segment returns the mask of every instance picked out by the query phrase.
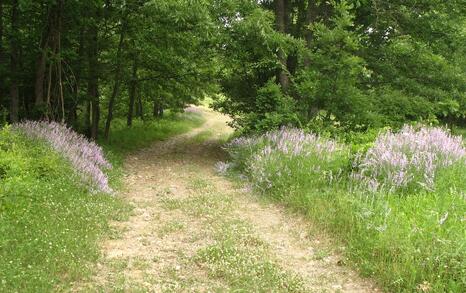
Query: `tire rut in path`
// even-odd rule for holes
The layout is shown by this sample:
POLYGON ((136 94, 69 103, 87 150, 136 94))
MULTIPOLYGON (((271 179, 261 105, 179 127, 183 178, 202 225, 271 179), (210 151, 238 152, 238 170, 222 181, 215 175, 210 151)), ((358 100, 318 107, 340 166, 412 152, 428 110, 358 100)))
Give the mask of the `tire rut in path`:
MULTIPOLYGON (((116 236, 102 244, 103 259, 98 265, 98 272, 91 282, 83 287, 85 291, 161 292, 196 292, 229 291, 232 287, 241 289, 241 284, 235 284, 222 277, 226 272, 217 273, 209 270, 209 265, 199 264, 197 258, 199 253, 219 243, 219 227, 232 228, 223 223, 239 221, 250 227, 251 232, 266 248, 266 257, 281 270, 299 278, 302 285, 300 291, 313 292, 371 292, 378 291, 371 282, 360 278, 356 273, 343 266, 339 266, 339 256, 330 248, 322 235, 310 235, 312 230, 308 222, 299 216, 289 214, 282 208, 276 205, 262 202, 249 192, 237 187, 226 179, 215 174, 214 164, 224 157, 218 140, 232 132, 226 124, 227 118, 217 113, 199 106, 198 110, 206 120, 204 125, 186 134, 161 142, 157 142, 153 146, 130 155, 125 161, 125 190, 121 195, 134 206, 134 213, 127 222, 113 222, 116 236)), ((275 291, 288 291, 285 286, 275 291)))

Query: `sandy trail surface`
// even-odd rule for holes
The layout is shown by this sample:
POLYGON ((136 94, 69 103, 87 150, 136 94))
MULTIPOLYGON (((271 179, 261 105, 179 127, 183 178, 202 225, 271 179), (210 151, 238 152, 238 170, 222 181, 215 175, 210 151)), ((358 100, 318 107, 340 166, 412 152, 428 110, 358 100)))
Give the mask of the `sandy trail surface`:
POLYGON ((225 116, 202 107, 197 107, 206 122, 202 126, 182 135, 154 144, 127 157, 125 164, 125 188, 120 195, 135 208, 129 220, 113 223, 112 237, 102 244, 103 257, 93 278, 76 290, 88 292, 352 292, 373 292, 378 291, 370 281, 362 279, 353 271, 343 265, 342 259, 324 236, 316 232, 308 221, 287 211, 278 205, 263 201, 247 189, 217 174, 214 167, 216 162, 226 159, 220 145, 232 131, 226 124, 228 120, 225 116))

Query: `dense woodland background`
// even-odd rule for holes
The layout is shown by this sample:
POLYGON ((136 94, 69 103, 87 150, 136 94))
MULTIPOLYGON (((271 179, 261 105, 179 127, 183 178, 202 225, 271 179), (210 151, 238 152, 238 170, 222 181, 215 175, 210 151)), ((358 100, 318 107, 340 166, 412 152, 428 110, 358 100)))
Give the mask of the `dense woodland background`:
POLYGON ((466 1, 412 0, 402 1, 356 0, 337 1, 297 0, 254 1, 250 0, 167 0, 163 1, 137 0, 0 0, 0 86, 1 120, 3 124, 26 119, 47 119, 63 121, 95 139, 101 133, 108 138, 113 117, 126 117, 129 126, 135 118, 160 117, 165 109, 178 110, 207 96, 216 97, 216 108, 236 118, 233 124, 245 132, 260 131, 286 124, 312 128, 364 130, 371 127, 398 126, 410 121, 422 121, 428 123, 464 123, 466 112, 466 1))

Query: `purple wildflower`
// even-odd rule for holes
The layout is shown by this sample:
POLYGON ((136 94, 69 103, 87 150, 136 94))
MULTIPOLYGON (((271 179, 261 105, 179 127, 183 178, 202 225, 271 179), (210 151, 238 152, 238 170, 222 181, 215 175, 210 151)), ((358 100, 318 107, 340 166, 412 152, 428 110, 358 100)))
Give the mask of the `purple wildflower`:
POLYGON ((283 187, 290 181, 291 177, 300 178, 304 180, 312 180, 311 178, 318 178, 327 182, 337 180, 342 174, 341 170, 333 170, 327 168, 342 155, 346 156, 347 152, 347 148, 331 140, 324 138, 312 133, 305 133, 303 130, 294 128, 281 128, 280 130, 270 131, 261 136, 249 137, 240 137, 230 142, 226 147, 232 157, 233 161, 244 165, 245 170, 249 175, 253 183, 261 189, 269 189, 278 184, 283 187))
POLYGON ((85 183, 89 184, 93 191, 99 191, 111 194, 112 190, 109 186, 107 177, 103 170, 112 168, 111 164, 105 159, 102 149, 95 143, 90 141, 85 137, 75 132, 70 128, 65 125, 56 122, 36 121, 27 121, 13 125, 13 127, 21 131, 31 138, 42 139, 48 142, 52 148, 69 161, 77 173, 85 183))
POLYGON ((214 167, 217 173, 219 173, 221 175, 226 175, 231 168, 232 167, 232 163, 228 163, 220 161, 216 163, 214 167))
POLYGON ((430 190, 434 189, 435 176, 438 169, 447 167, 455 163, 465 157, 466 151, 463 145, 462 138, 453 136, 441 128, 434 128, 422 127, 417 130, 410 126, 406 126, 398 133, 394 133, 390 132, 380 135, 375 142, 373 147, 368 150, 366 154, 359 159, 359 169, 358 174, 354 177, 366 182, 369 189, 379 189, 383 187, 390 190, 394 190, 406 188, 414 183, 424 189, 430 190))

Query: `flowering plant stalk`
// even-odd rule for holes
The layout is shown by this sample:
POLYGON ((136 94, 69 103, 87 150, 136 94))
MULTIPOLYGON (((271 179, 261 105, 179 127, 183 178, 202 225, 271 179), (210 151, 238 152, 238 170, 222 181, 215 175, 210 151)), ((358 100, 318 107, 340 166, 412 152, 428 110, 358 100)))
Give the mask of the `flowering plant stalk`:
POLYGON ((95 143, 90 141, 85 137, 77 133, 63 124, 55 122, 39 121, 27 121, 13 125, 14 129, 20 130, 26 135, 31 138, 38 139, 42 139, 49 143, 51 147, 69 161, 83 182, 89 186, 92 191, 111 193, 112 191, 108 182, 108 178, 104 172, 105 169, 109 169, 113 166, 105 159, 102 148, 95 143))
POLYGON ((235 139, 227 145, 227 149, 232 157, 234 163, 239 165, 248 175, 255 186, 262 190, 273 190, 281 193, 280 197, 288 189, 293 186, 307 186, 311 184, 328 184, 332 181, 339 180, 348 162, 349 152, 346 147, 332 140, 324 138, 312 133, 305 133, 302 129, 290 128, 281 128, 280 130, 272 131, 260 136, 235 139))
POLYGON ((389 132, 380 135, 376 140, 373 146, 365 154, 360 156, 359 160, 355 164, 359 170, 354 175, 355 178, 363 182, 370 190, 374 191, 382 189, 392 190, 390 191, 422 188, 420 189, 433 190, 435 187, 435 179, 438 171, 453 165, 465 157, 466 151, 463 145, 462 138, 453 136, 448 132, 440 128, 435 128, 423 127, 416 129, 411 126, 405 126, 400 132, 396 133, 389 132))

